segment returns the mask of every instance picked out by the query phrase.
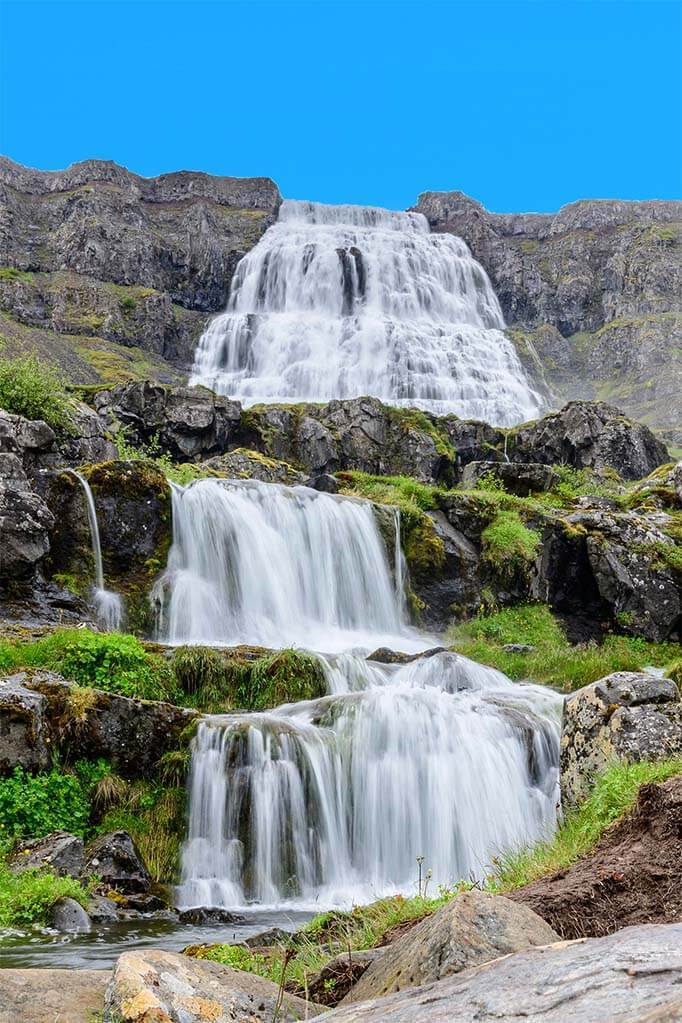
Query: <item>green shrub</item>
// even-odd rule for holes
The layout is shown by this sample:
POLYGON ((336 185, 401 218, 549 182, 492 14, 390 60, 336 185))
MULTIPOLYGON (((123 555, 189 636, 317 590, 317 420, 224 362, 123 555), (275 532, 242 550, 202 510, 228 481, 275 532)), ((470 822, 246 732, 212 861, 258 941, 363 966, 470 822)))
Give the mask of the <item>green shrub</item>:
POLYGON ((239 694, 247 697, 247 706, 253 710, 265 710, 282 704, 314 699, 326 694, 326 685, 324 675, 319 660, 310 654, 295 650, 286 649, 254 662, 248 678, 248 693, 239 694))
POLYGON ((87 903, 87 892, 78 881, 70 877, 58 877, 48 872, 33 870, 23 871, 17 874, 11 872, 4 862, 0 862, 0 928, 19 927, 47 923, 50 909, 58 899, 65 897, 73 898, 85 907, 87 903))
POLYGON ((81 783, 75 775, 63 773, 56 769, 46 773, 30 775, 20 767, 16 767, 11 775, 4 779, 0 787, 0 834, 7 837, 41 837, 55 830, 63 829, 82 836, 87 828, 90 812, 88 799, 81 783))
POLYGON ((498 512, 494 520, 482 533, 482 557, 502 575, 511 576, 526 569, 534 559, 540 544, 540 536, 538 532, 525 526, 516 511, 504 510, 498 512))
POLYGON ((34 356, 27 356, 11 359, 0 359, 0 407, 10 413, 20 415, 33 420, 43 420, 58 433, 67 433, 72 424, 69 402, 65 389, 65 382, 58 372, 34 356))

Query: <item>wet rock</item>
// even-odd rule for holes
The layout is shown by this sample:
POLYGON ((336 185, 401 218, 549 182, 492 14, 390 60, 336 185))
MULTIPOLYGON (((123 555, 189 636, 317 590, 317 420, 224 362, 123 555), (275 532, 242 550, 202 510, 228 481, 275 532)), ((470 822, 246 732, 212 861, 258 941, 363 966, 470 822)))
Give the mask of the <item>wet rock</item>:
POLYGON ((376 962, 370 965, 366 972, 344 1000, 357 1002, 429 983, 531 946, 547 945, 559 937, 545 921, 524 906, 518 906, 503 897, 471 890, 459 895, 406 933, 386 949, 376 962))
POLYGON ((182 709, 166 703, 135 700, 92 689, 92 699, 88 706, 79 709, 78 728, 70 724, 72 713, 70 701, 74 685, 55 673, 37 670, 30 674, 22 672, 0 679, 0 735, 4 740, 0 746, 0 771, 8 772, 18 765, 35 771, 48 768, 54 751, 67 752, 73 760, 105 758, 114 764, 118 773, 127 778, 154 778, 156 774, 158 760, 164 753, 177 748, 179 734, 196 716, 196 712, 182 709))
POLYGON ((241 417, 241 403, 217 395, 203 387, 168 387, 148 382, 136 382, 122 385, 96 394, 95 403, 99 415, 118 423, 126 430, 130 441, 138 445, 153 443, 180 461, 226 451, 236 437, 241 417))
POLYGON ((104 896, 98 895, 92 895, 89 900, 87 910, 90 919, 95 923, 106 923, 118 921, 119 916, 119 906, 115 901, 104 896))
POLYGON ((284 930, 278 927, 274 927, 244 939, 243 944, 251 948, 264 948, 282 944, 287 944, 291 942, 293 937, 292 933, 284 930))
POLYGON ((145 894, 136 894, 126 895, 125 906, 127 910, 134 910, 142 914, 148 914, 168 911, 168 906, 166 902, 157 895, 151 893, 145 894))
POLYGON ((71 898, 65 897, 57 900, 54 904, 51 911, 51 926, 60 931, 67 933, 86 933, 93 929, 89 915, 77 901, 71 898))
POLYGON ((418 659, 430 657, 440 653, 446 652, 446 647, 434 647, 416 654, 407 654, 384 647, 381 647, 367 655, 366 660, 387 664, 405 664, 410 663, 418 659))
POLYGON ((682 971, 682 924, 630 927, 608 936, 517 951, 424 986, 405 989, 380 999, 343 1005, 321 1018, 330 1023, 427 1023, 475 1023, 484 1019, 515 1023, 520 1019, 532 1023, 594 1023, 598 1020, 621 1021, 667 1020, 680 1019, 682 971))
POLYGON ((65 831, 56 831, 44 837, 20 842, 12 855, 10 862, 11 868, 16 872, 23 870, 47 868, 53 873, 77 877, 82 873, 84 862, 84 845, 82 839, 65 831))
POLYGON ((333 494, 338 493, 338 481, 334 475, 324 473, 319 475, 312 477, 306 481, 305 485, 318 491, 333 494))
POLYGON ((491 478, 500 482, 508 492, 524 497, 533 493, 548 491, 557 483, 558 477, 550 466, 540 463, 534 463, 495 461, 473 461, 466 465, 461 476, 462 485, 472 488, 482 479, 491 478))
POLYGON ((145 1019, 168 1023, 193 1023, 202 1020, 211 1020, 220 1023, 231 1021, 247 1023, 270 1023, 277 1016, 279 1023, 290 1023, 317 1014, 320 1008, 293 995, 283 993, 280 1009, 276 1014, 280 993, 278 985, 258 976, 207 961, 153 949, 146 949, 138 952, 126 952, 119 958, 106 994, 104 1023, 141 1023, 145 1019))
POLYGON ((605 769, 609 762, 617 758, 631 761, 663 759, 682 752, 682 705, 678 688, 672 680, 645 673, 616 672, 568 696, 565 700, 561 742, 561 792, 565 807, 575 806, 587 796, 595 776, 605 769))
POLYGON ((96 873, 103 885, 124 893, 147 893, 151 885, 151 877, 133 840, 127 832, 121 830, 98 837, 88 848, 84 872, 85 877, 96 873))
POLYGON ((180 922, 198 925, 209 924, 225 923, 229 924, 242 922, 245 918, 239 914, 233 913, 223 909, 212 907, 193 907, 179 912, 178 917, 180 922))
POLYGON ((562 410, 513 431, 510 437, 509 454, 514 461, 539 462, 549 465, 568 464, 576 468, 613 469, 624 479, 637 480, 646 476, 660 465, 669 461, 667 449, 655 436, 648 427, 624 416, 619 409, 602 402, 573 401, 566 405, 562 410))
POLYGON ((102 970, 51 969, 43 968, 21 969, 4 968, 0 970, 0 1023, 85 1023, 97 1019, 102 1010, 105 991, 111 977, 111 972, 102 970))
POLYGON ((50 549, 49 531, 54 523, 54 517, 44 501, 33 491, 18 455, 0 451, 0 579, 11 579, 31 573, 37 563, 50 549))

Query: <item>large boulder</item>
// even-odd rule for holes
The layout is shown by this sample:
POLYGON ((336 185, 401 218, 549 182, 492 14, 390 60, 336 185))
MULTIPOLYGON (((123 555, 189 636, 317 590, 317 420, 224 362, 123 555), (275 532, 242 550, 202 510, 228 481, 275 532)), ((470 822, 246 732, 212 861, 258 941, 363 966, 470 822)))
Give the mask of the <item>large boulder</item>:
POLYGON ((50 915, 50 923, 53 928, 64 933, 86 933, 92 930, 92 923, 88 914, 78 901, 69 897, 64 897, 57 900, 52 907, 50 915))
POLYGON ((161 702, 141 701, 91 689, 88 701, 73 701, 74 685, 55 673, 37 670, 30 674, 23 672, 0 678, 0 736, 4 740, 0 747, 0 772, 10 772, 16 765, 37 771, 49 767, 54 751, 61 751, 73 760, 105 758, 115 764, 117 772, 126 778, 154 778, 159 757, 177 747, 180 733, 196 716, 196 712, 161 702))
POLYGON ((560 411, 514 430, 510 436, 509 455, 514 461, 541 462, 550 465, 565 463, 578 468, 615 469, 624 479, 638 480, 648 475, 658 466, 670 460, 665 444, 659 441, 648 427, 624 416, 619 409, 602 402, 573 401, 560 411))
POLYGON ((52 873, 77 877, 81 874, 84 866, 84 844, 81 838, 65 831, 57 831, 40 838, 20 842, 13 853, 10 862, 12 870, 16 872, 31 869, 49 869, 52 873))
POLYGON ((616 672, 568 696, 565 700, 561 742, 561 785, 562 801, 566 807, 574 806, 588 795, 594 779, 613 760, 619 758, 631 761, 663 759, 682 752, 682 705, 678 688, 672 680, 646 673, 616 672))
POLYGON ((594 848, 569 867, 535 881, 510 893, 509 898, 526 905, 548 922, 563 938, 596 937, 615 932, 635 924, 658 924, 679 922, 682 917, 682 890, 679 884, 679 863, 682 838, 682 774, 662 784, 648 784, 641 787, 633 810, 607 830, 594 848))
POLYGON ((99 1018, 102 1010, 105 992, 111 976, 110 971, 100 970, 56 969, 41 968, 23 969, 5 968, 0 970, 0 1023, 78 1023, 89 1023, 99 1018))
POLYGON ((147 382, 133 382, 98 393, 94 402, 99 414, 113 425, 117 423, 124 429, 130 442, 140 445, 150 443, 169 453, 174 459, 187 460, 224 452, 236 438, 241 417, 241 403, 218 395, 203 387, 168 387, 147 382))
POLYGON ((534 493, 550 490, 558 480, 557 474, 547 464, 499 461, 472 461, 466 465, 462 473, 461 481, 464 486, 473 487, 482 480, 491 479, 497 481, 509 492, 524 497, 534 493))
POLYGON ((605 937, 524 949, 423 986, 402 990, 381 999, 343 1005, 320 1018, 333 1023, 471 1023, 489 1020, 504 1023, 593 1023, 607 1020, 611 1023, 633 1023, 647 1020, 672 1023, 682 1017, 682 924, 630 927, 605 937))
POLYGON ((0 580, 12 580, 31 573, 37 563, 50 549, 49 531, 55 522, 52 513, 43 500, 33 491, 18 455, 0 451, 0 580))
POLYGON ((548 945, 558 939, 556 932, 539 916, 524 906, 517 905, 505 898, 474 890, 460 894, 393 943, 366 971, 344 1000, 356 1002, 384 996, 393 992, 430 983, 466 969, 532 946, 548 945))
POLYGON ((280 1000, 279 986, 261 977, 212 962, 154 949, 126 952, 118 959, 105 999, 104 1023, 204 1023, 270 1023, 276 1018, 279 1023, 291 1023, 317 1014, 320 1008, 293 995, 284 993, 280 1000))
POLYGON ((97 875, 100 879, 101 883, 107 887, 125 893, 137 893, 150 891, 151 877, 133 840, 127 832, 120 830, 99 837, 92 842, 88 848, 84 871, 84 876, 97 875))

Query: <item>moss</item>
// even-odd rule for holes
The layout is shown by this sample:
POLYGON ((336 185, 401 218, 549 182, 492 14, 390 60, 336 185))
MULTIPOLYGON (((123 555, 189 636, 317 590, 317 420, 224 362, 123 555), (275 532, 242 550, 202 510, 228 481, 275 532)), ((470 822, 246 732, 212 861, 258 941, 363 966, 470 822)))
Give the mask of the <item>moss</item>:
POLYGON ((429 575, 437 576, 441 574, 445 563, 445 547, 442 538, 438 535, 433 522, 425 513, 420 518, 418 523, 407 531, 403 545, 403 550, 410 572, 422 577, 429 575))
POLYGON ((249 675, 249 686, 248 701, 251 709, 262 710, 278 706, 282 704, 314 699, 326 694, 326 684, 324 674, 319 660, 312 655, 287 648, 255 662, 249 675))
POLYGON ((518 573, 527 571, 535 558, 540 544, 540 534, 524 525, 516 511, 507 510, 499 512, 491 524, 482 532, 482 558, 501 576, 512 577, 518 573))
POLYGON ((8 266, 4 267, 0 267, 0 281, 30 281, 34 275, 29 272, 23 271, 15 267, 8 266))
POLYGON ((456 457, 456 451, 448 437, 430 417, 423 411, 412 408, 405 408, 387 407, 389 421, 396 425, 404 432, 418 431, 425 434, 432 440, 439 455, 454 464, 456 457))

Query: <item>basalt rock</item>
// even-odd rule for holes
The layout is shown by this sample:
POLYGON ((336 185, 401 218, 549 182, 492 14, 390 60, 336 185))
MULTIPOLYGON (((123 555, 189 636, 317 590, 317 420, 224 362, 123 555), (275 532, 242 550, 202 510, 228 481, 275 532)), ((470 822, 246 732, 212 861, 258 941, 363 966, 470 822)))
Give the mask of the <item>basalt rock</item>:
POLYGON ((17 872, 29 869, 39 869, 46 868, 55 874, 77 877, 81 874, 84 864, 84 841, 79 837, 64 831, 57 831, 40 838, 20 842, 11 856, 10 863, 12 870, 17 872))
POLYGON ((0 584, 4 580, 11 580, 31 573, 35 565, 50 550, 49 531, 54 524, 54 517, 45 503, 32 489, 19 457, 15 454, 0 453, 0 584))
POLYGON ((67 933, 88 933, 92 928, 92 923, 86 910, 75 900, 69 897, 57 899, 51 910, 51 926, 59 931, 67 933))
POLYGON ((663 759, 682 753, 682 705, 679 691, 674 681, 645 673, 616 672, 566 697, 561 742, 561 792, 565 807, 575 806, 588 795, 594 778, 613 760, 618 758, 630 761, 663 759))
POLYGON ((84 875, 96 874, 106 887, 125 893, 147 893, 151 885, 151 877, 133 840, 127 832, 120 830, 99 837, 88 847, 84 875))
POLYGON ((105 758, 114 764, 118 773, 127 778, 154 778, 158 760, 164 753, 177 748, 180 733, 196 716, 195 712, 164 703, 135 700, 92 689, 88 700, 73 707, 75 686, 58 675, 45 671, 22 672, 0 679, 0 735, 4 739, 0 748, 0 770, 6 774, 18 765, 31 770, 43 770, 49 767, 54 752, 61 752, 72 760, 105 758))

